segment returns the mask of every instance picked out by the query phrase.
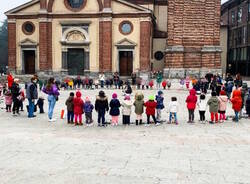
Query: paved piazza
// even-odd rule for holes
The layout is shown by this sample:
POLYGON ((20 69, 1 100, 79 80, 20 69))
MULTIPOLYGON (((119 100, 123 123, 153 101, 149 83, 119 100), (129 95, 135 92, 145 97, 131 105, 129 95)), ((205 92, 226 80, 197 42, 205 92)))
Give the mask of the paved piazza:
MULTIPOLYGON (((178 85, 176 83, 175 88, 164 92, 166 106, 172 96, 177 95, 180 107, 178 114, 180 125, 169 125, 165 124, 157 127, 153 125, 149 127, 132 125, 128 127, 121 126, 115 127, 99 128, 96 124, 92 127, 76 127, 72 125, 67 125, 66 120, 59 120, 54 123, 47 122, 47 115, 38 115, 36 119, 29 120, 24 112, 20 117, 13 117, 1 109, 0 114, 0 184, 7 184, 34 184, 60 184, 64 183, 81 184, 85 183, 90 184, 121 184, 163 184, 188 183, 192 184, 203 183, 220 184, 225 183, 234 184, 238 183, 245 184, 250 183, 250 121, 246 119, 237 124, 230 121, 223 124, 214 125, 197 123, 190 125, 186 123, 188 113, 185 107, 185 98, 189 92, 176 89, 178 85)), ((59 118, 61 109, 64 108, 64 102, 70 91, 61 91, 60 99, 56 106, 55 116, 59 118)), ((87 94, 94 101, 97 90, 83 91, 84 98, 87 94)), ((157 92, 149 90, 144 92, 146 97, 157 92)), ((113 91, 108 89, 106 92, 110 98, 113 91)), ((232 115, 231 105, 229 105, 228 115, 232 115)), ((167 109, 164 113, 164 118, 168 117, 167 109)), ((196 111, 196 121, 199 113, 196 111)), ((96 116, 94 112, 94 118, 96 123, 96 116)), ((136 118, 133 114, 132 121, 136 118)), ((147 119, 144 114, 144 121, 147 119)))

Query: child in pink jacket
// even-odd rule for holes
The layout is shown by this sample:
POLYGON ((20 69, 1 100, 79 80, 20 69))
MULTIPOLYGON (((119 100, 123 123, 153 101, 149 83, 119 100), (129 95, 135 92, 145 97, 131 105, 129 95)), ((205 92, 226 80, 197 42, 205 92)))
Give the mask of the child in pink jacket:
POLYGON ((9 89, 5 94, 5 100, 6 108, 6 112, 11 112, 12 100, 12 95, 9 89))
POLYGON ((220 121, 221 123, 225 121, 226 119, 226 112, 228 100, 228 98, 226 93, 223 89, 220 93, 220 96, 218 97, 219 101, 219 107, 220 121))

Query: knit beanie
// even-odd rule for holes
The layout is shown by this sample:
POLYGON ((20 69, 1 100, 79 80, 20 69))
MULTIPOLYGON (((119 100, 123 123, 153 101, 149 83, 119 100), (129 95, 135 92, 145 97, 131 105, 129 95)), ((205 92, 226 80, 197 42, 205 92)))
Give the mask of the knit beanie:
POLYGON ((113 99, 117 99, 117 94, 115 93, 113 93, 112 96, 113 99))
POLYGON ((150 101, 154 101, 155 99, 154 95, 150 95, 149 98, 150 101))

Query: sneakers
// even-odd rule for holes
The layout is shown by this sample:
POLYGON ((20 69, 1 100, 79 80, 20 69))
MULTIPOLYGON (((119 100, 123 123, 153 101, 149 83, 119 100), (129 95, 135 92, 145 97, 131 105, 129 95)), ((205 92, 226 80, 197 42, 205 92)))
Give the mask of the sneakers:
POLYGON ((150 126, 150 124, 145 124, 145 128, 146 127, 150 126))
POLYGON ((157 126, 161 125, 161 123, 157 122, 156 125, 157 126))
POLYGON ((49 122, 55 122, 57 120, 55 119, 51 118, 53 119, 49 119, 49 122))
POLYGON ((210 124, 214 124, 214 122, 213 121, 209 121, 210 124))

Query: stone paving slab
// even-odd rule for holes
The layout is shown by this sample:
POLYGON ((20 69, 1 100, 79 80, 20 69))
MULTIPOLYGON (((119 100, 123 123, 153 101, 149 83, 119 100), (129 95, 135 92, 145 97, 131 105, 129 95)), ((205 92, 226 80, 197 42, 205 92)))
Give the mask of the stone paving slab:
MULTIPOLYGON (((187 117, 187 112, 184 101, 188 92, 176 88, 164 92, 166 106, 172 95, 178 96, 181 110, 178 114, 180 126, 165 124, 157 127, 153 125, 149 127, 132 125, 128 127, 123 126, 100 128, 95 125, 91 127, 77 127, 67 124, 65 120, 59 120, 54 123, 48 123, 46 114, 38 116, 34 119, 27 119, 25 112, 19 117, 13 117, 0 109, 0 184, 57 184, 65 183, 80 184, 84 183, 93 184, 119 184, 164 184, 168 183, 187 184, 229 184, 250 183, 250 121, 244 118, 237 124, 230 120, 225 123, 213 125, 196 123, 192 125, 186 123, 187 117)), ((70 91, 62 91, 59 102, 56 106, 55 115, 59 119, 59 114, 70 91)), ((88 95, 93 101, 98 91, 83 91, 83 96, 88 95)), ((143 92, 146 97, 157 92, 156 90, 143 92)), ((226 115, 233 115, 233 111, 229 109, 226 115)), ((107 89, 106 93, 110 96, 113 91, 107 89)), ((167 110, 164 110, 164 119, 168 116, 167 110)), ((122 92, 118 90, 118 95, 121 96, 122 92)), ((134 122, 134 113, 131 118, 134 122)), ((198 112, 196 112, 196 120, 198 117, 198 112)), ((96 112, 93 119, 96 120, 96 112)))

